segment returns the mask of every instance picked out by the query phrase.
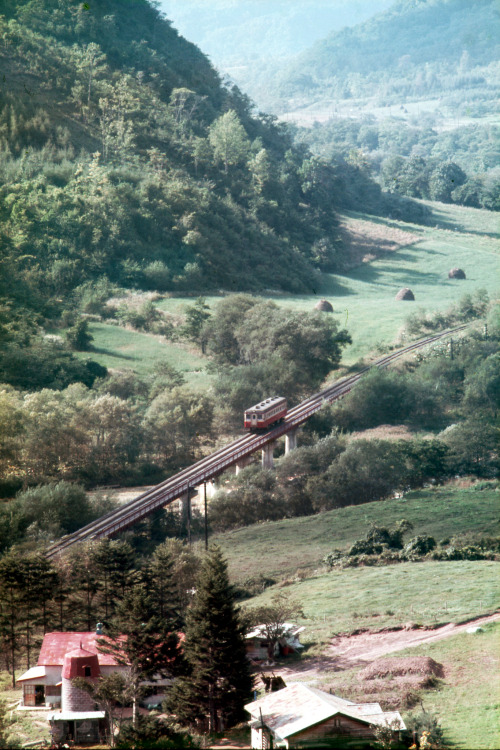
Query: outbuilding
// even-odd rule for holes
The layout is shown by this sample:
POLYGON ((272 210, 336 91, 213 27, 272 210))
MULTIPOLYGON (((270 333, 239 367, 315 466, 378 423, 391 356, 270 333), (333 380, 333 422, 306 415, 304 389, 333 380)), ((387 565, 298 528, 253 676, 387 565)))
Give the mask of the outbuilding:
POLYGON ((366 703, 358 704, 301 683, 292 683, 281 690, 268 694, 264 697, 245 706, 246 711, 251 714, 251 748, 259 749, 273 747, 293 748, 301 746, 305 743, 319 742, 328 738, 359 738, 374 739, 377 726, 389 726, 396 739, 400 731, 406 729, 405 725, 399 712, 384 712, 378 703, 366 703))

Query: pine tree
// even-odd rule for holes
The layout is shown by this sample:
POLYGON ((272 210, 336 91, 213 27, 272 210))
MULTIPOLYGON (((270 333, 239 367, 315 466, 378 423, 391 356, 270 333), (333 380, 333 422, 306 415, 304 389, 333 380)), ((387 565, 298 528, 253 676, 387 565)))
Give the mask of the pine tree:
POLYGON ((208 725, 208 732, 219 731, 244 719, 243 705, 252 699, 252 678, 246 652, 243 627, 234 603, 234 594, 228 578, 227 565, 218 547, 212 546, 208 552, 201 569, 194 598, 187 614, 185 634, 184 653, 188 666, 188 673, 176 680, 167 700, 167 708, 174 712, 182 724, 193 726, 197 721, 208 725))
POLYGON ((126 690, 132 702, 133 708, 133 724, 137 727, 138 717, 138 704, 143 692, 143 682, 158 677, 174 676, 179 673, 183 662, 179 644, 177 611, 170 616, 165 607, 161 618, 158 613, 157 602, 145 584, 139 583, 129 589, 119 605, 113 623, 104 637, 98 640, 98 647, 101 652, 112 655, 117 663, 128 666, 127 686, 126 690))

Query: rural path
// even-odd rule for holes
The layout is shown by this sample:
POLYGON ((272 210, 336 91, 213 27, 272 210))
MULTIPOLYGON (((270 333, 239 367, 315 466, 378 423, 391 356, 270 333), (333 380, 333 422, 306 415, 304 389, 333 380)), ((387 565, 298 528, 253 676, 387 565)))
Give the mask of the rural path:
POLYGON ((409 627, 393 631, 365 632, 333 638, 324 654, 320 657, 316 657, 286 666, 275 668, 273 673, 282 676, 285 682, 295 680, 318 680, 324 671, 340 671, 354 667, 364 667, 370 662, 389 654, 406 648, 434 642, 466 631, 500 619, 500 611, 491 615, 477 618, 466 623, 457 624, 451 623, 435 628, 413 628, 409 627))

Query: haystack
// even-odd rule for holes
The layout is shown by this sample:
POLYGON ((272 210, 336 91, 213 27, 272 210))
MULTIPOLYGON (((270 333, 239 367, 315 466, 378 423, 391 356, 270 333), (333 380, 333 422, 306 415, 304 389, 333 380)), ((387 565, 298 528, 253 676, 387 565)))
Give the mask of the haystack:
POLYGON ((452 268, 449 272, 448 274, 448 278, 461 279, 466 279, 466 275, 465 273, 462 269, 458 268, 452 268))
POLYGON ((431 676, 444 677, 444 670, 443 665, 435 661, 431 657, 395 657, 381 658, 373 662, 358 673, 358 678, 362 680, 370 680, 390 677, 414 675, 425 677, 431 676))
POLYGON ((320 311, 327 312, 333 312, 333 308, 331 304, 326 300, 322 299, 315 305, 315 309, 320 311))
POLYGON ((402 288, 397 294, 395 298, 397 300, 415 300, 414 294, 410 288, 402 288))

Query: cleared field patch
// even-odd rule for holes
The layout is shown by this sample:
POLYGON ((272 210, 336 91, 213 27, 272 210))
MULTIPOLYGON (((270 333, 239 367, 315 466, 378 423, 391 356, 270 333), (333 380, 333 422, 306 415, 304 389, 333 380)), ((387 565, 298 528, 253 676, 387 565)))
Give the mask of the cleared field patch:
POLYGON ((384 222, 369 221, 361 219, 356 219, 344 216, 339 224, 343 243, 349 255, 349 265, 355 267, 363 263, 372 261, 381 256, 417 242, 420 238, 416 233, 409 232, 397 226, 392 226, 384 222))
POLYGON ((399 498, 342 508, 311 516, 262 523, 214 536, 213 540, 220 545, 229 562, 231 577, 238 581, 263 575, 278 579, 295 575, 297 570, 305 568, 311 571, 319 566, 323 557, 334 549, 346 549, 356 540, 364 537, 372 523, 386 527, 404 518, 412 522, 415 529, 408 535, 429 534, 438 542, 444 538, 470 532, 488 535, 500 534, 499 507, 499 495, 494 483, 478 483, 466 488, 451 484, 433 489, 414 490, 399 498))
POLYGON ((161 337, 124 328, 120 326, 102 323, 91 323, 88 329, 94 338, 90 352, 83 352, 78 355, 83 358, 91 358, 111 370, 132 370, 142 377, 150 374, 155 362, 167 362, 185 375, 187 383, 193 387, 202 389, 207 386, 208 381, 205 371, 207 359, 198 354, 190 347, 179 344, 168 343, 161 337))

